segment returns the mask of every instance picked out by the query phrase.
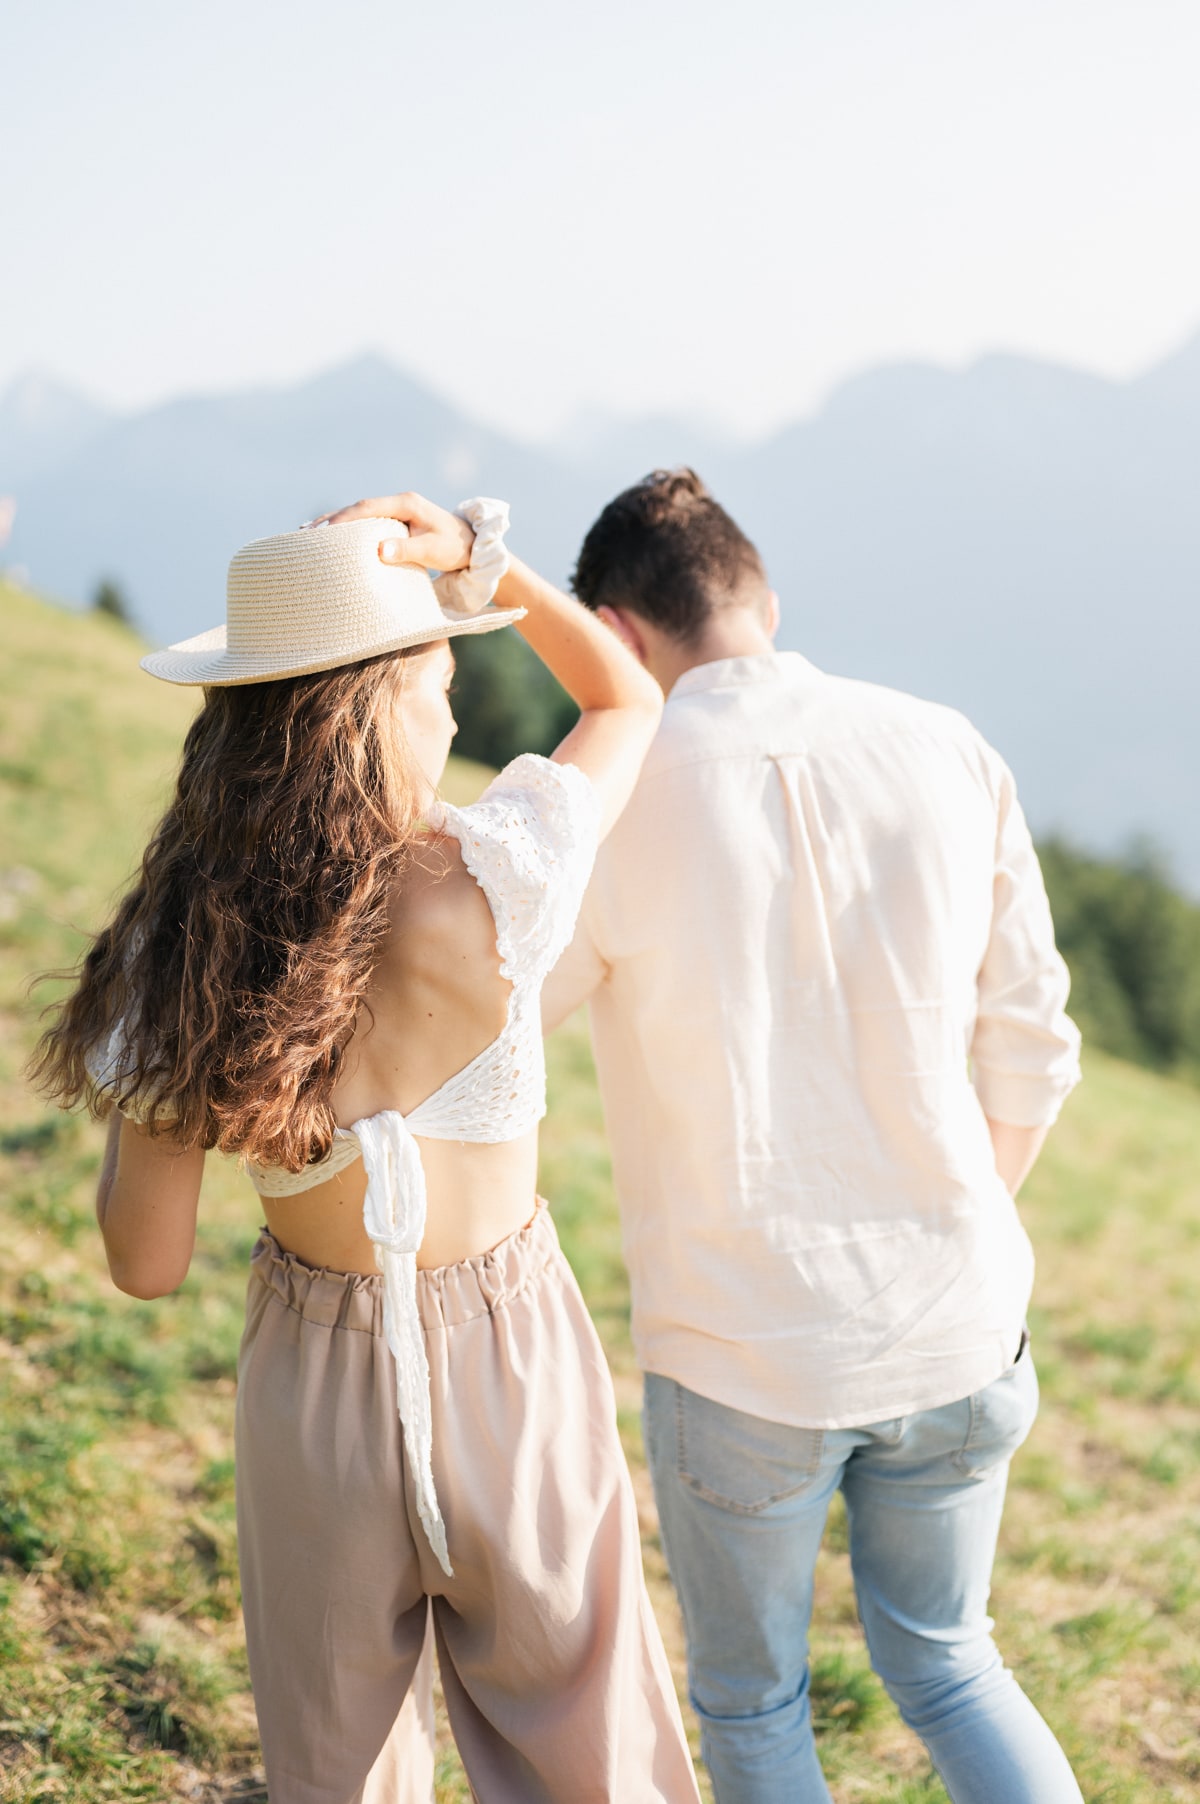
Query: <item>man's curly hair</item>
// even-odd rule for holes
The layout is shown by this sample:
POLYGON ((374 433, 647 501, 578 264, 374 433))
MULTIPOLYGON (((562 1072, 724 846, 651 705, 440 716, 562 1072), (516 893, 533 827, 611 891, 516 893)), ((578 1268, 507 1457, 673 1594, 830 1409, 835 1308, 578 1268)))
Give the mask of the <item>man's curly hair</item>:
POLYGON ((655 471, 608 503, 586 535, 572 578, 573 593, 589 608, 626 607, 687 645, 697 642, 709 617, 723 607, 764 601, 768 592, 766 573, 757 549, 714 498, 694 470, 686 467, 655 471))

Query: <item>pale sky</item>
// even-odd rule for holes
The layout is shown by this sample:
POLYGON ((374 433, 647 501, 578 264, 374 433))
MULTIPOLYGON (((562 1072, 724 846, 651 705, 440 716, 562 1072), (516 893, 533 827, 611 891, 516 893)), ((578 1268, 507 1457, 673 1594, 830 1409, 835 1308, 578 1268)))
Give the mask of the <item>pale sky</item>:
POLYGON ((1159 359, 1200 327, 1200 10, 1197 0, 613 0, 585 8, 568 0, 428 0, 286 0, 1 0, 0 388, 30 366, 48 370, 118 406, 305 376, 366 349, 380 351, 470 412, 520 438, 545 436, 577 411, 693 414, 756 434, 810 411, 841 376, 886 359, 917 356, 957 365, 986 350, 1010 349, 1126 376, 1159 359))

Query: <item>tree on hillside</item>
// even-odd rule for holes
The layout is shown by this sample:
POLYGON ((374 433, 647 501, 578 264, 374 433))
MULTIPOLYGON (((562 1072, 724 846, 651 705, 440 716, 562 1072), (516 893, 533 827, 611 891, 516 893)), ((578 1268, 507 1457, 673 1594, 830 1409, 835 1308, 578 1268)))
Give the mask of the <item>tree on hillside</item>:
POLYGON ((460 727, 453 746, 456 754, 498 767, 523 751, 550 752, 578 718, 578 710, 548 670, 517 634, 507 631, 472 637, 464 634, 453 641, 457 669, 452 693, 455 717, 460 727))
POLYGON ((101 580, 95 591, 92 602, 93 611, 117 620, 128 626, 134 626, 132 614, 123 591, 115 581, 107 578, 101 580))
POLYGON ((1159 857, 1142 847, 1122 859, 1106 860, 1084 854, 1055 838, 1038 847, 1060 946, 1072 975, 1071 1011, 1090 1038, 1110 1052, 1162 1069, 1173 1069, 1200 1076, 1200 907, 1175 890, 1159 857))

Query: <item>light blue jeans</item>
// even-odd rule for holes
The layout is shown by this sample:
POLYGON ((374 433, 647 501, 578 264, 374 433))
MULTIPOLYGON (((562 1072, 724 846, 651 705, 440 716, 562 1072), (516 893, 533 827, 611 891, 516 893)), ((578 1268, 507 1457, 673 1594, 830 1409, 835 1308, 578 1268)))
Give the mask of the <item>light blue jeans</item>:
POLYGON ((645 1378, 645 1436, 668 1562, 680 1599, 687 1633, 690 1691, 718 1804, 831 1804, 814 1743, 808 1699, 808 1639, 815 1563, 830 1500, 840 1485, 847 1505, 852 1570, 871 1661, 908 1725, 922 1738, 954 1804, 1082 1804, 1081 1793, 1054 1735, 1007 1670, 993 1641, 987 1601, 1010 1458, 1032 1426, 1039 1396, 1032 1358, 1027 1348, 1012 1367, 986 1389, 947 1406, 859 1428, 819 1431, 781 1425, 717 1404, 660 1375, 645 1378))

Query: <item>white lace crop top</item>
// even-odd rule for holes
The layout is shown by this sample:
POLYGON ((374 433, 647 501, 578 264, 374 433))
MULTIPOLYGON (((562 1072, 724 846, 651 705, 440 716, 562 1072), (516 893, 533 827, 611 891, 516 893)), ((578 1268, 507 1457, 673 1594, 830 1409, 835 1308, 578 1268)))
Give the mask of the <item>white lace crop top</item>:
MULTIPOLYGON (((363 1220, 384 1277, 384 1332, 396 1364, 398 1403, 421 1521, 440 1564, 450 1573, 445 1530, 432 1479, 429 1373, 416 1305, 416 1255, 425 1234, 426 1181, 415 1136, 480 1143, 502 1143, 527 1133, 545 1114, 545 1067, 540 1018, 540 987, 571 938, 598 844, 599 807, 595 791, 582 770, 526 753, 501 770, 477 803, 462 809, 440 802, 434 823, 458 839, 464 863, 484 892, 495 920, 501 975, 511 983, 506 1022, 499 1037, 407 1115, 385 1110, 338 1131, 329 1155, 297 1173, 251 1165, 249 1174, 261 1196, 286 1196, 323 1183, 362 1156, 367 1178, 363 1220)), ((119 1026, 91 1067, 97 1089, 119 1077, 122 1045, 119 1026)))

